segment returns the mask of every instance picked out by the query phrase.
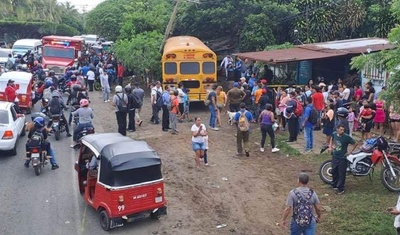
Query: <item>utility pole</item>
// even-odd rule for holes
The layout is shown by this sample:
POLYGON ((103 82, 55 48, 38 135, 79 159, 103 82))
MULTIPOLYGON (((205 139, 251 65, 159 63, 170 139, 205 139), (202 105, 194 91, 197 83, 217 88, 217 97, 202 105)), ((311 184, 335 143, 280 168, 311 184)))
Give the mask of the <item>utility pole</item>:
POLYGON ((165 42, 169 36, 170 33, 172 29, 174 22, 176 18, 177 13, 179 5, 181 4, 182 0, 177 0, 172 13, 168 24, 166 28, 163 40, 160 46, 160 52, 161 52, 165 42))

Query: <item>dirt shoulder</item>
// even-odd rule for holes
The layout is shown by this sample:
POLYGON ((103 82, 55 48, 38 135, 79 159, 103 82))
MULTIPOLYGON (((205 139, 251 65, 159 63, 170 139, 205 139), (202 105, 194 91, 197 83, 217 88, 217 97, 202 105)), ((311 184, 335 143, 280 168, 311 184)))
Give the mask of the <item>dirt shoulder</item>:
MULTIPOLYGON (((191 135, 190 128, 193 123, 178 123, 179 134, 175 135, 161 131, 161 125, 154 125, 148 122, 151 116, 151 108, 147 92, 142 112, 143 125, 137 128, 136 132, 127 134, 132 138, 146 140, 158 153, 162 158, 165 183, 165 191, 168 202, 168 215, 161 219, 157 234, 272 234, 276 235, 287 234, 289 231, 276 224, 281 222, 281 217, 288 192, 295 187, 298 173, 302 170, 310 170, 305 163, 290 157, 270 153, 270 148, 266 147, 266 153, 259 152, 259 130, 255 124, 252 128, 251 141, 251 157, 235 157, 236 149, 235 127, 227 124, 228 115, 222 115, 223 125, 220 131, 209 131, 209 157, 210 167, 203 166, 201 170, 195 170, 194 165, 194 154, 191 148, 191 135), (222 228, 215 228, 220 224, 228 225, 222 228)), ((95 92, 90 94, 96 117, 100 123, 105 132, 117 132, 117 125, 115 115, 111 104, 102 102, 100 92, 95 92)), ((192 117, 201 115, 206 125, 210 115, 203 109, 198 108, 191 113, 192 117)))

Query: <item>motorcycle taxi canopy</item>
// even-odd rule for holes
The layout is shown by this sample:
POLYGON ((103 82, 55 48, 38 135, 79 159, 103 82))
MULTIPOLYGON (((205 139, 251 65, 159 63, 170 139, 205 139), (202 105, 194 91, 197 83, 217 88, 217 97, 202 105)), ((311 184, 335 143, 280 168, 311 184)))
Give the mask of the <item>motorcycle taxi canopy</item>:
POLYGON ((123 187, 162 179, 161 168, 161 159, 154 150, 150 148, 146 142, 142 141, 136 141, 116 133, 107 133, 103 134, 94 134, 83 137, 82 143, 92 145, 88 148, 94 147, 97 151, 96 156, 99 156, 100 162, 99 182, 111 187, 123 187))

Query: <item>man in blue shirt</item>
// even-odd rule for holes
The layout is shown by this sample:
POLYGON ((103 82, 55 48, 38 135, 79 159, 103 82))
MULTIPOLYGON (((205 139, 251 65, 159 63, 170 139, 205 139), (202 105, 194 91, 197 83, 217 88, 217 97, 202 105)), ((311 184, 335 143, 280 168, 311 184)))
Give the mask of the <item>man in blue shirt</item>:
POLYGON ((304 111, 302 127, 304 131, 304 135, 306 142, 305 153, 309 153, 312 152, 313 148, 313 143, 314 139, 313 134, 315 123, 310 122, 310 116, 314 108, 314 106, 312 103, 312 99, 311 97, 307 97, 306 100, 306 105, 307 105, 304 111))
POLYGON ((169 127, 169 111, 167 106, 170 102, 170 87, 169 85, 165 85, 165 89, 163 93, 162 94, 163 103, 162 110, 163 110, 162 117, 162 130, 164 131, 168 131, 169 127))
POLYGON ((249 150, 249 146, 250 122, 254 122, 254 119, 251 113, 245 109, 246 107, 245 103, 240 103, 240 111, 235 114, 234 121, 236 125, 237 123, 237 156, 239 156, 243 155, 243 148, 242 144, 243 142, 246 157, 250 157, 249 150), (244 115, 245 119, 243 117, 244 115))

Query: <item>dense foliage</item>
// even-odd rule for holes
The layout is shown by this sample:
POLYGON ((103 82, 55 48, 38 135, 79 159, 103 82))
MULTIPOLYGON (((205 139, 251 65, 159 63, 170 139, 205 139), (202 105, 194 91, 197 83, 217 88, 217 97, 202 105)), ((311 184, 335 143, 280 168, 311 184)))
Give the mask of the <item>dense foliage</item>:
MULTIPOLYGON (((179 7, 177 17, 169 35, 193 35, 208 43, 210 47, 219 53, 226 53, 221 48, 227 51, 250 51, 263 50, 268 46, 289 42, 296 44, 363 37, 385 37, 390 30, 400 21, 390 13, 390 0, 212 0, 199 0, 197 4, 193 1, 183 1, 179 7)), ((159 65, 150 62, 139 65, 132 59, 132 55, 138 55, 141 51, 150 49, 131 45, 144 35, 163 35, 171 15, 172 10, 177 1, 167 0, 106 0, 88 14, 86 23, 88 33, 94 33, 105 36, 111 40, 124 40, 116 45, 118 57, 127 62, 129 68, 141 71, 159 69, 159 65), (131 48, 138 51, 128 53, 124 52, 123 48, 131 48)), ((158 50, 155 46, 152 55, 157 55, 158 50)), ((158 40, 159 36, 146 38, 158 40)), ((152 45, 159 41, 151 41, 152 45)))
POLYGON ((44 35, 55 34, 71 36, 83 33, 84 30, 82 16, 75 8, 75 7, 68 3, 57 3, 57 0, 0 0, 1 9, 0 16, 0 35, 4 37, 3 39, 14 41, 19 38, 39 38, 44 35), (3 36, 6 32, 7 36, 3 36))
MULTIPOLYGON (((387 90, 385 94, 385 98, 389 103, 394 102, 398 104, 394 107, 400 108, 400 92, 399 94, 400 86, 400 56, 399 58, 400 50, 400 25, 395 26, 397 27, 392 28, 388 36, 389 39, 392 44, 396 45, 396 49, 383 51, 376 53, 363 55, 353 58, 352 63, 352 67, 357 69, 361 69, 368 64, 381 65, 390 73, 390 79, 387 80, 387 90)), ((391 15, 390 19, 394 22, 400 22, 400 0, 393 0, 390 11, 391 15)))

